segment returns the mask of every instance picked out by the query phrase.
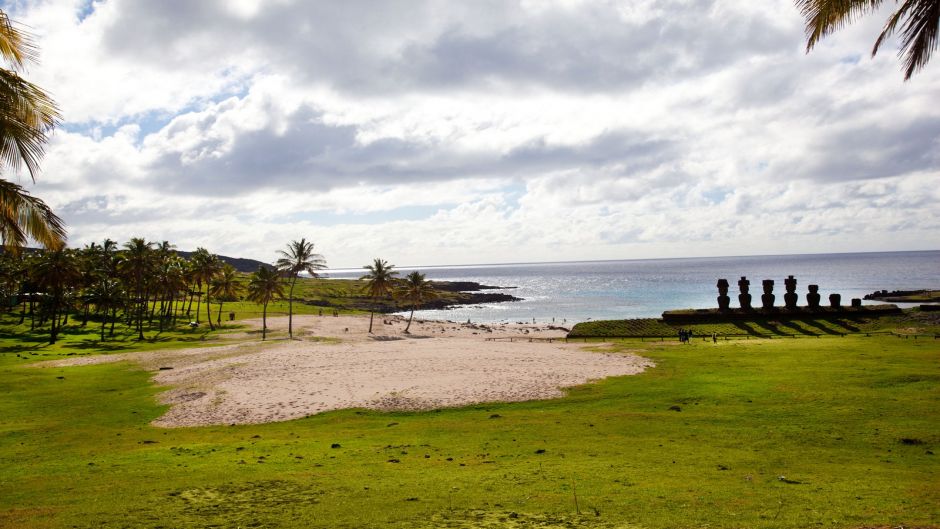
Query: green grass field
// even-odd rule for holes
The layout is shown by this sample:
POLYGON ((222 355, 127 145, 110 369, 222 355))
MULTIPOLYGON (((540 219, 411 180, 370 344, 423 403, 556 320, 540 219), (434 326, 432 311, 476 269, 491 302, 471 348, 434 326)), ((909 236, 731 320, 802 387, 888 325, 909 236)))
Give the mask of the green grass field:
MULTIPOLYGON (((744 340, 686 345, 629 341, 616 344, 616 350, 637 352, 656 361, 658 366, 639 376, 614 378, 573 389, 567 398, 515 404, 495 404, 408 414, 350 410, 268 425, 154 429, 148 422, 161 414, 149 374, 125 364, 43 369, 29 367, 33 360, 100 351, 93 346, 77 350, 68 340, 51 347, 5 335, 0 338, 0 527, 58 528, 89 527, 618 527, 836 528, 938 526, 940 515, 940 340, 856 336, 790 340, 744 340)), ((202 330, 171 333, 164 341, 144 342, 142 348, 212 344, 218 334, 202 330)), ((119 342, 117 351, 136 348, 133 342, 119 342)))

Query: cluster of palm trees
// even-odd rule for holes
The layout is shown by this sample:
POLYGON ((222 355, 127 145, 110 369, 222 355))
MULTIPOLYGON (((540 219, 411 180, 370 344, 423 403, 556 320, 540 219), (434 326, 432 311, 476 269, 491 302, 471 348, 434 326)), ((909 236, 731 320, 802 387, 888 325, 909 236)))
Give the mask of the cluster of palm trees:
MULTIPOLYGON (((145 328, 161 332, 175 328, 183 317, 185 325, 198 326, 204 305, 205 320, 211 330, 222 323, 223 303, 243 298, 262 305, 262 340, 266 339, 268 304, 281 299, 288 299, 288 334, 293 339, 293 306, 295 287, 302 274, 314 278, 327 266, 323 256, 314 252, 314 244, 304 239, 291 241, 273 266, 261 266, 244 281, 235 269, 204 248, 199 248, 186 259, 179 255, 170 242, 153 243, 141 238, 133 238, 121 245, 107 238, 100 244, 92 243, 80 249, 59 248, 30 252, 0 252, 0 298, 6 311, 19 310, 19 324, 24 325, 28 317, 31 330, 49 325, 49 342, 54 343, 70 316, 84 327, 92 320, 100 324, 100 341, 114 336, 116 323, 123 323, 143 341, 145 328), (219 305, 214 316, 210 307, 213 302, 219 305)), ((423 303, 437 297, 438 293, 421 272, 413 271, 401 280, 393 266, 380 258, 365 268, 363 293, 378 303, 385 298, 395 299, 412 307, 405 333, 410 331, 415 309, 423 303)), ((370 313, 369 333, 373 328, 375 306, 370 313)))
MULTIPOLYGON (((359 278, 365 281, 364 291, 377 302, 382 299, 391 297, 407 303, 411 308, 409 318, 404 333, 409 333, 415 309, 424 302, 434 299, 438 296, 438 292, 430 281, 427 281, 425 275, 415 270, 402 279, 397 278, 398 272, 394 270, 394 265, 388 264, 385 260, 376 258, 371 265, 364 266, 368 273, 359 278)), ((369 334, 373 332, 373 324, 375 307, 370 312, 369 334)))
POLYGON ((209 299, 218 299, 219 307, 215 322, 221 323, 222 302, 239 298, 241 287, 235 269, 201 247, 187 259, 180 257, 170 242, 152 243, 140 238, 133 238, 119 247, 115 241, 107 239, 100 244, 92 243, 81 249, 58 248, 29 253, 5 252, 0 256, 0 289, 8 311, 20 306, 20 325, 29 316, 31 329, 50 323, 50 343, 55 343, 61 327, 67 323, 70 314, 80 314, 82 327, 91 319, 100 321, 100 337, 104 342, 107 326, 112 337, 116 323, 120 321, 134 329, 140 340, 144 339, 144 326, 157 327, 159 331, 176 326, 178 318, 195 316, 197 325, 204 294, 207 321, 214 330, 209 299), (193 313, 194 299, 197 307, 193 313))

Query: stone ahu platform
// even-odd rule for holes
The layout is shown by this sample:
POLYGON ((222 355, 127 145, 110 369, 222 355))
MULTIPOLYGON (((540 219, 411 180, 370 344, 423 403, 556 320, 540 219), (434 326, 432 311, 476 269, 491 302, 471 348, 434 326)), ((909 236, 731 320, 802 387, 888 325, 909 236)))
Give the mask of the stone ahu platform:
POLYGON ((775 305, 778 297, 773 293, 775 281, 771 279, 761 280, 763 294, 759 297, 760 305, 756 306, 754 297, 750 293, 750 281, 743 275, 737 283, 739 288, 738 303, 740 308, 731 308, 731 298, 729 294, 730 282, 723 278, 717 280, 718 298, 718 309, 698 309, 667 311, 663 313, 663 320, 668 324, 683 324, 751 320, 781 320, 876 316, 902 312, 896 305, 891 304, 862 306, 862 299, 852 299, 850 307, 842 305, 842 296, 837 293, 829 294, 829 306, 823 306, 818 284, 810 284, 805 295, 806 306, 799 306, 799 294, 797 294, 797 279, 792 274, 783 280, 786 292, 782 297, 784 303, 782 307, 775 305))
POLYGON ((696 309, 665 311, 662 316, 665 323, 672 324, 717 323, 717 322, 767 320, 781 321, 799 319, 814 319, 872 317, 901 313, 902 309, 892 304, 881 304, 856 307, 822 307, 814 308, 804 307, 788 308, 780 307, 769 309, 762 308, 746 310, 737 308, 731 309, 696 309))

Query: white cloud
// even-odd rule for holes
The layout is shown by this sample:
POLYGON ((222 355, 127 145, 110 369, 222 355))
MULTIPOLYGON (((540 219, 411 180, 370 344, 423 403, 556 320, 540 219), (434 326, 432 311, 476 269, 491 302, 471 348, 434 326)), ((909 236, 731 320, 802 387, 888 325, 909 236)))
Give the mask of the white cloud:
POLYGON ((934 63, 906 84, 889 48, 871 60, 867 52, 885 17, 871 16, 830 37, 806 56, 800 16, 789 0, 758 4, 728 0, 679 0, 636 2, 379 2, 370 5, 281 1, 197 2, 101 1, 88 14, 80 0, 26 2, 11 13, 36 31, 44 59, 28 76, 54 93, 67 119, 50 147, 35 191, 66 217, 74 244, 136 236, 171 240, 184 250, 202 245, 220 253, 267 259, 290 238, 312 238, 333 265, 357 265, 379 255, 404 264, 933 248, 940 242, 935 183, 940 175, 940 111, 934 103, 940 72, 934 63))

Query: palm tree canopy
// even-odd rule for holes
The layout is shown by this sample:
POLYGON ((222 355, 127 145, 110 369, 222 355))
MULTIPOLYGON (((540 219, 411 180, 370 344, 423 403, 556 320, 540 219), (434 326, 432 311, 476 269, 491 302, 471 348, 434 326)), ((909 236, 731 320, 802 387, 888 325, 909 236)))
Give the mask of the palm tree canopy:
POLYGON ((368 265, 363 268, 369 272, 359 278, 366 281, 365 292, 369 295, 375 298, 386 296, 391 292, 394 285, 395 277, 399 273, 393 270, 394 266, 389 264, 384 260, 376 258, 372 265, 368 265))
POLYGON ((278 274, 275 270, 261 265, 258 270, 251 275, 248 285, 248 294, 247 299, 262 304, 266 304, 283 296, 283 285, 278 274))
POLYGON ((431 282, 426 280, 425 274, 413 271, 400 281, 399 286, 396 292, 396 297, 404 300, 413 306, 419 305, 423 302, 436 298, 438 294, 431 282))
POLYGON ((211 281, 210 288, 211 294, 218 299, 229 300, 236 300, 241 291, 241 286, 237 279, 237 272, 235 268, 225 263, 217 276, 211 281))
MULTIPOLYGON (((906 80, 927 64, 938 43, 938 25, 940 25, 940 0, 898 0, 899 6, 885 24, 873 47, 872 56, 876 54, 885 40, 899 30, 901 45, 898 55, 903 58, 906 80)), ((877 11, 885 0, 796 0, 797 5, 806 20, 807 51, 811 50, 820 39, 854 21, 860 17, 877 11)))
POLYGON ((18 185, 0 178, 0 236, 6 248, 14 252, 26 245, 28 239, 31 238, 50 250, 57 250, 63 248, 66 235, 64 222, 41 200, 31 195, 18 185))
POLYGON ((278 270, 285 272, 292 276, 295 276, 302 272, 306 272, 313 277, 317 277, 317 271, 322 270, 326 268, 326 262, 322 255, 314 253, 314 243, 305 240, 303 237, 300 241, 292 241, 288 245, 287 250, 279 250, 278 253, 281 257, 277 261, 275 265, 278 270))
POLYGON ((22 70, 26 64, 37 60, 37 50, 28 34, 18 30, 4 12, 0 11, 0 56, 12 69, 0 69, 0 162, 16 171, 24 164, 34 179, 50 133, 58 123, 61 117, 55 101, 39 87, 19 77, 16 70, 22 70))
POLYGON ((73 251, 66 249, 61 249, 53 251, 47 251, 42 253, 34 268, 34 272, 37 284, 50 290, 57 291, 72 285, 77 281, 81 274, 78 262, 73 251))
MULTIPOLYGON (((39 87, 21 78, 17 72, 23 70, 27 64, 36 60, 38 52, 29 35, 19 30, 4 12, 0 10, 0 58, 9 68, 0 68, 0 171, 9 167, 15 174, 24 164, 34 182, 49 135, 60 120, 60 113, 51 97, 39 87)), ((19 186, 6 180, 0 180, 0 236, 5 247, 14 252, 25 245, 29 237, 54 252, 62 248, 66 237, 64 223, 39 199, 30 195, 19 186)))
POLYGON ((220 272, 223 263, 219 260, 217 256, 200 247, 195 251, 191 257, 191 261, 193 269, 193 274, 199 284, 205 283, 209 284, 216 275, 220 272))

